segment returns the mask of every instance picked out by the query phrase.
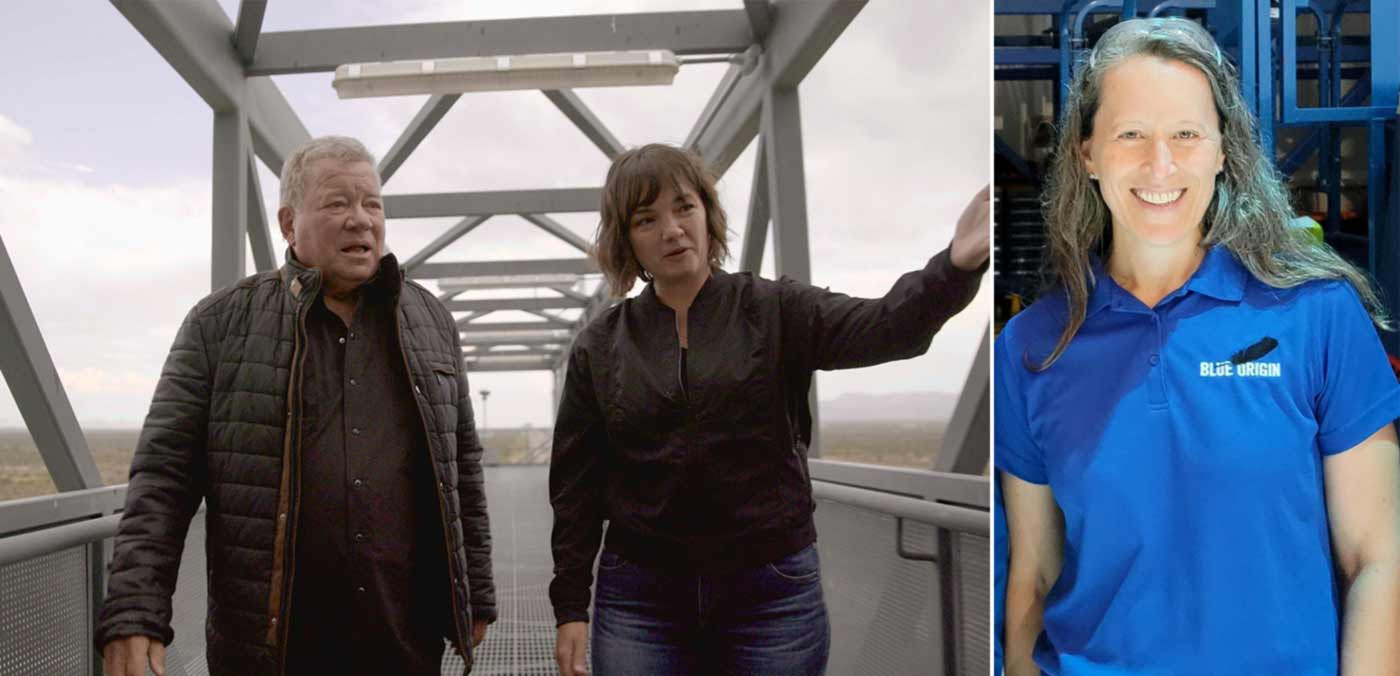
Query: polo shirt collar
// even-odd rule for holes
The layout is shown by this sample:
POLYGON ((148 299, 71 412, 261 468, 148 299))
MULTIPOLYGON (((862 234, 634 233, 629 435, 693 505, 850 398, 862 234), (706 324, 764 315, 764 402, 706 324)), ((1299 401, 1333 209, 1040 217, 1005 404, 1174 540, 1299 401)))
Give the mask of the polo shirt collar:
MULTIPOLYGON (((1196 270, 1183 286, 1167 296, 1164 301, 1192 292, 1223 301, 1233 302, 1242 300, 1249 275, 1247 270, 1224 245, 1217 244, 1211 247, 1196 270)), ((1090 260, 1094 284, 1087 301, 1086 316, 1090 316, 1112 305, 1119 294, 1126 293, 1111 277, 1104 268, 1101 260, 1094 254, 1090 260)))

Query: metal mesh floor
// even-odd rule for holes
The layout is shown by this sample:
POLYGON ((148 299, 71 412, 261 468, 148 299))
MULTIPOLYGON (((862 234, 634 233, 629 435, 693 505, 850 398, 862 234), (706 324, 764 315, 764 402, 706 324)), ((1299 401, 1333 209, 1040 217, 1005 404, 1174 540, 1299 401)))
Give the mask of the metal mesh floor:
MULTIPOLYGON (((555 624, 546 592, 553 568, 548 544, 552 519, 547 490, 547 465, 487 467, 485 479, 493 539, 493 558, 499 616, 477 652, 473 675, 512 675, 557 674, 553 658, 555 624)), ((171 676, 206 676, 204 625, 207 604, 204 547, 204 515, 201 511, 192 522, 182 561, 174 605, 174 627, 177 634, 167 654, 167 673, 171 676)), ((443 661, 442 674, 462 674, 463 661, 448 648, 443 661)))
MULTIPOLYGON (((487 467, 485 476, 493 542, 493 561, 499 618, 489 629, 486 639, 477 650, 473 675, 520 675, 557 674, 553 656, 556 625, 546 591, 552 575, 552 560, 549 547, 552 518, 547 485, 547 465, 487 467)), ((460 674, 462 661, 453 654, 444 659, 443 674, 460 674)))
MULTIPOLYGON (((961 674, 986 673, 987 610, 986 539, 964 536, 954 538, 957 592, 962 618, 948 618, 940 602, 936 568, 931 563, 900 560, 894 553, 894 520, 889 516, 822 501, 817 514, 825 593, 834 633, 829 674, 867 676, 942 673, 941 623, 959 621, 961 674)), ((549 547, 552 519, 547 490, 547 466, 508 466, 486 467, 499 617, 478 649, 473 675, 516 675, 557 674, 553 658, 555 626, 546 591, 553 571, 549 547)), ((204 527, 202 512, 191 525, 175 600, 176 638, 167 658, 170 676, 206 676, 203 627, 205 614, 204 527)), ((935 528, 910 523, 906 528, 905 546, 916 551, 934 551, 935 528)), ((442 674, 461 674, 463 663, 449 648, 444 657, 442 674)), ((80 573, 63 579, 82 578, 80 573)))

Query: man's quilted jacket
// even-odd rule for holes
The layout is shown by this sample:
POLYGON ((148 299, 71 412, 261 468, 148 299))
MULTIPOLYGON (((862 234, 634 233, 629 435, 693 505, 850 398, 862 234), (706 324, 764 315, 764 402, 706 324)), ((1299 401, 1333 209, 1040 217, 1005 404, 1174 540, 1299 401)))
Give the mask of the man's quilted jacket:
MULTIPOLYGON (((202 299, 186 316, 167 358, 133 460, 125 508, 114 545, 107 595, 94 638, 99 648, 116 637, 143 635, 171 642, 172 597, 189 521, 202 500, 206 503, 208 597, 207 650, 212 674, 281 674, 291 591, 299 483, 297 435, 301 405, 296 386, 307 309, 320 292, 320 272, 300 266, 290 254, 284 268, 252 276, 202 299)), ((392 254, 382 259, 380 273, 400 282, 396 316, 404 357, 433 462, 448 562, 453 609, 452 626, 442 626, 442 635, 458 646, 470 667, 471 619, 491 621, 496 615, 480 445, 475 432, 464 365, 453 318, 432 294, 413 282, 405 282, 392 254)), ((314 608, 295 608, 292 613, 316 613, 314 608)))

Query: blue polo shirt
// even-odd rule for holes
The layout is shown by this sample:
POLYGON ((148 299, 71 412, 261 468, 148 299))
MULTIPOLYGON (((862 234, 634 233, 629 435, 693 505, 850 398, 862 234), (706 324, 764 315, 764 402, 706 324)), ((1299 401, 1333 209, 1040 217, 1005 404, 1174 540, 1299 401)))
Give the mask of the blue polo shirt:
POLYGON ((1225 248, 1215 247, 1184 286, 1149 309, 1097 267, 1085 323, 1057 363, 1041 373, 1026 368, 1049 354, 1063 326, 1067 306, 1062 295, 1049 295, 1011 320, 997 339, 995 369, 995 461, 998 468, 1031 483, 1049 484, 1066 520, 1063 572, 1049 594, 1035 660, 1050 675, 1245 674, 1335 675, 1338 669, 1339 613, 1323 487, 1322 457, 1350 449, 1400 415, 1400 389, 1356 292, 1345 281, 1321 280, 1282 290, 1259 283, 1225 248))

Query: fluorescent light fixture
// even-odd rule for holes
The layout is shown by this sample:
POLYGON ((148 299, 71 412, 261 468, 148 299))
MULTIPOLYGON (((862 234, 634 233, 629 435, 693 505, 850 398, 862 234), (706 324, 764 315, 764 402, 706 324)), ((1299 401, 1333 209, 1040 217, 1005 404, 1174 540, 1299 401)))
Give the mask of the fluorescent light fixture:
POLYGON ((553 89, 614 86, 669 85, 679 69, 680 61, 672 51, 650 50, 435 59, 426 61, 404 61, 342 65, 336 69, 333 84, 340 98, 351 98, 427 94, 456 94, 468 92, 531 89, 553 89))

